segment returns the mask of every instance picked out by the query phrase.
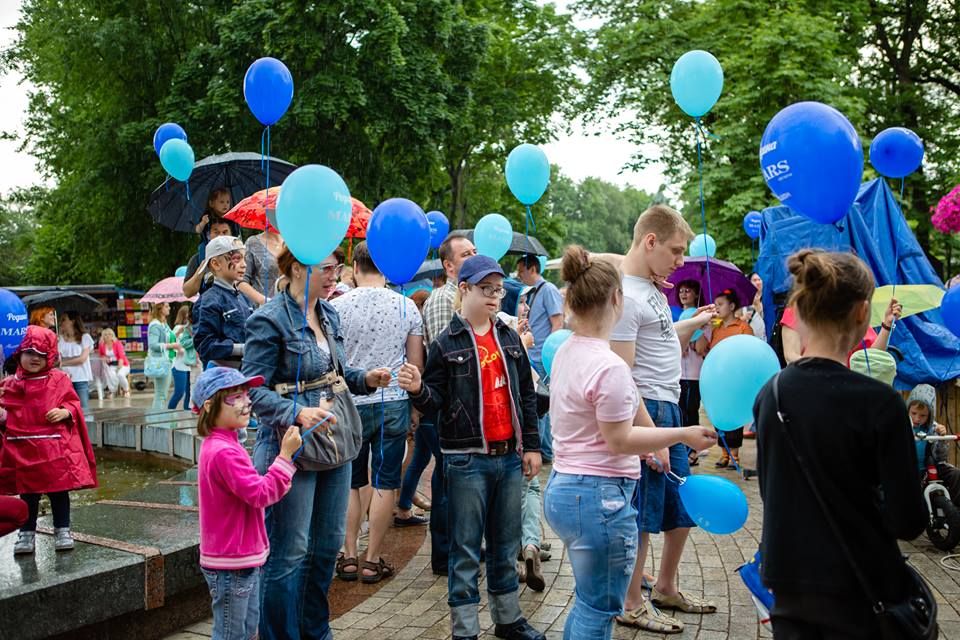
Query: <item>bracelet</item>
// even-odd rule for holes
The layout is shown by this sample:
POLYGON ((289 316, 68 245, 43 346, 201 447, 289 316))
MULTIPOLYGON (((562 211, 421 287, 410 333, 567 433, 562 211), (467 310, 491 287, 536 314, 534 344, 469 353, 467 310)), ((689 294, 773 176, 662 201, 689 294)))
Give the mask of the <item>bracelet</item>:
POLYGON ((892 327, 891 325, 887 325, 883 323, 881 323, 881 328, 886 330, 888 331, 892 331, 892 327))

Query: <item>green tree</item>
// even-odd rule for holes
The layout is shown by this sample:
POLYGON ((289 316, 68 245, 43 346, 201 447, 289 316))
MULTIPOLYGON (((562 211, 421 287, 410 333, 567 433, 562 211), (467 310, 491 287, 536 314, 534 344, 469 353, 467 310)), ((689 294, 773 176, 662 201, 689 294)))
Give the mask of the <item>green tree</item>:
POLYGON ((624 253, 632 243, 633 227, 639 215, 652 204, 654 197, 640 190, 630 187, 624 189, 597 178, 587 178, 578 184, 561 175, 551 186, 551 203, 554 215, 566 218, 564 244, 580 244, 593 252, 624 253))
POLYGON ((0 286, 13 286, 23 284, 26 265, 34 249, 36 230, 35 214, 37 202, 41 200, 44 191, 41 187, 16 190, 4 197, 0 198, 0 254, 5 258, 0 264, 0 286))

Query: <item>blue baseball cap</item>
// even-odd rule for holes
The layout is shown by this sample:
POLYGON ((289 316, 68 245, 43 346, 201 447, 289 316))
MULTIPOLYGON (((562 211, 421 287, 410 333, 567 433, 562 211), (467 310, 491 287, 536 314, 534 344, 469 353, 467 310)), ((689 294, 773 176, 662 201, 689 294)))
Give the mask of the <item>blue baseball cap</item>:
POLYGON ((208 400, 220 390, 243 386, 250 387, 258 387, 263 385, 265 381, 264 377, 260 376, 245 377, 239 370, 226 367, 213 367, 205 370, 199 377, 193 389, 191 402, 198 409, 208 400))
POLYGON ((477 284, 489 275, 494 274, 506 277, 498 262, 487 256, 481 255, 476 255, 469 258, 461 265, 458 278, 459 283, 466 282, 473 285, 477 284))

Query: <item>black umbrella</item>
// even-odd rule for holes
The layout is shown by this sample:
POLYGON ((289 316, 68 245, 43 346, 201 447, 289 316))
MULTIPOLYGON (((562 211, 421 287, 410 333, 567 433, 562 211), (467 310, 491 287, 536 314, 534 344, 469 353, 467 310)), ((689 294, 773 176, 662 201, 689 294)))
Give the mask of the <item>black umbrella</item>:
MULTIPOLYGON (((530 254, 548 256, 547 251, 537 238, 533 236, 526 236, 524 233, 514 232, 511 245, 507 253, 510 254, 523 255, 530 254)), ((451 233, 463 234, 473 242, 474 230, 458 230, 451 233)))
MULTIPOLYGON (((197 162, 189 180, 189 201, 187 197, 186 183, 169 180, 155 190, 151 195, 148 209, 154 221, 176 231, 192 233, 204 210, 211 191, 221 187, 229 188, 233 204, 266 187, 266 166, 261 164, 261 155, 253 152, 238 152, 207 157, 197 162)), ((281 159, 271 157, 269 163, 269 176, 270 186, 280 185, 297 167, 281 159)))
POLYGON ((438 259, 433 259, 431 260, 425 260, 415 275, 412 279, 414 281, 424 279, 429 279, 431 280, 443 274, 444 270, 442 265, 442 261, 438 259))
POLYGON ((105 307, 102 303, 90 295, 58 287, 45 292, 24 297, 22 301, 27 308, 46 306, 52 307, 58 312, 92 313, 105 307))

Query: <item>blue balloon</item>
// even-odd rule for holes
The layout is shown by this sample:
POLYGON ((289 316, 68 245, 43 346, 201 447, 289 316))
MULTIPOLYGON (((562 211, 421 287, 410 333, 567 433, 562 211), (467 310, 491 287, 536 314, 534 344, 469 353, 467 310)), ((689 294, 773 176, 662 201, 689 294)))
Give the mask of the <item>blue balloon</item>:
POLYGON ((717 247, 716 241, 708 234, 697 234, 691 242, 689 248, 689 253, 690 257, 714 257, 716 253, 717 247))
POLYGON ((759 238, 761 230, 762 220, 762 215, 756 211, 751 211, 745 215, 743 222, 743 228, 748 237, 753 240, 759 238))
MULTIPOLYGON (((688 308, 681 311, 675 322, 693 318, 696 314, 697 308, 688 308)), ((690 343, 696 342, 704 333, 702 329, 697 329, 692 335, 690 339, 690 343)))
POLYGON ((682 55, 673 66, 670 79, 671 91, 675 101, 683 111, 694 118, 698 118, 709 112, 721 95, 724 80, 722 67, 717 59, 707 51, 693 50, 682 55))
POLYGON ((400 285, 407 283, 416 275, 430 248, 430 225, 424 211, 415 203, 405 198, 392 198, 383 202, 374 209, 367 230, 366 241, 372 259, 380 271, 390 282, 400 285))
POLYGON ((547 376, 551 375, 553 361, 558 350, 563 343, 572 335, 572 331, 565 329, 561 329, 550 334, 544 342, 541 352, 541 361, 547 376))
POLYGON ((548 258, 546 256, 538 255, 539 269, 539 273, 542 274, 546 271, 548 258))
POLYGON ((706 474, 687 476, 679 487, 679 493, 685 509, 699 527, 710 533, 721 535, 731 534, 739 530, 745 524, 749 510, 746 497, 741 489, 728 479, 706 474))
POLYGON ((158 157, 165 142, 171 139, 179 139, 187 142, 187 134, 181 126, 175 123, 169 122, 163 124, 157 128, 153 138, 153 144, 158 157))
POLYGON ((330 168, 320 165, 306 165, 297 169, 286 178, 277 201, 277 218, 278 228, 287 246, 300 263, 307 265, 316 265, 333 253, 345 236, 351 220, 352 204, 349 191, 342 178, 330 168))
POLYGON ((479 220, 474 230, 474 243, 479 254, 488 256, 499 261, 509 250, 513 240, 513 231, 510 223, 503 215, 496 213, 489 213, 479 220))
POLYGON ((870 148, 870 161, 874 168, 882 175, 892 178, 902 178, 914 172, 920 167, 924 154, 924 148, 923 143, 917 134, 907 128, 899 127, 891 127, 878 134, 874 139, 870 148))
POLYGON ((750 335, 735 335, 720 341, 706 356, 701 371, 700 384, 702 400, 713 426, 722 431, 732 431, 753 421, 752 413, 754 402, 760 390, 780 369, 780 362, 774 350, 762 340, 750 335))
POLYGON ((426 214, 430 230, 430 248, 434 249, 438 249, 446 237, 449 233, 449 222, 446 216, 441 211, 432 211, 426 214))
POLYGON ((160 162, 166 172, 171 176, 176 179, 184 182, 188 180, 193 170, 195 159, 194 153, 190 145, 182 139, 174 138, 165 142, 160 152, 160 162))
POLYGON ((960 287, 951 287, 946 293, 942 299, 940 309, 941 316, 946 327, 956 336, 960 338, 960 287))
POLYGON ((524 143, 514 148, 508 156, 505 168, 506 181, 511 192, 521 203, 528 206, 536 203, 543 195, 549 183, 550 177, 550 165, 546 155, 538 146, 524 143))
POLYGON ((186 277, 187 270, 187 266, 184 266, 186 265, 178 267, 175 271, 175 277, 184 278, 186 277))
POLYGON ((26 307, 18 296, 6 289, 0 289, 0 347, 2 347, 2 355, 4 359, 12 355, 18 348, 25 334, 28 323, 28 313, 26 307))
POLYGON ((779 112, 768 124, 761 141, 759 158, 761 169, 768 186, 781 202, 800 214, 820 223, 835 223, 847 214, 858 193, 863 173, 863 151, 859 137, 848 119, 836 109, 818 102, 801 102, 789 106, 779 112))
POLYGON ((263 57, 253 62, 246 72, 243 85, 244 97, 253 115, 265 126, 272 126, 285 114, 293 98, 294 86, 292 75, 283 62, 271 57, 263 57))

